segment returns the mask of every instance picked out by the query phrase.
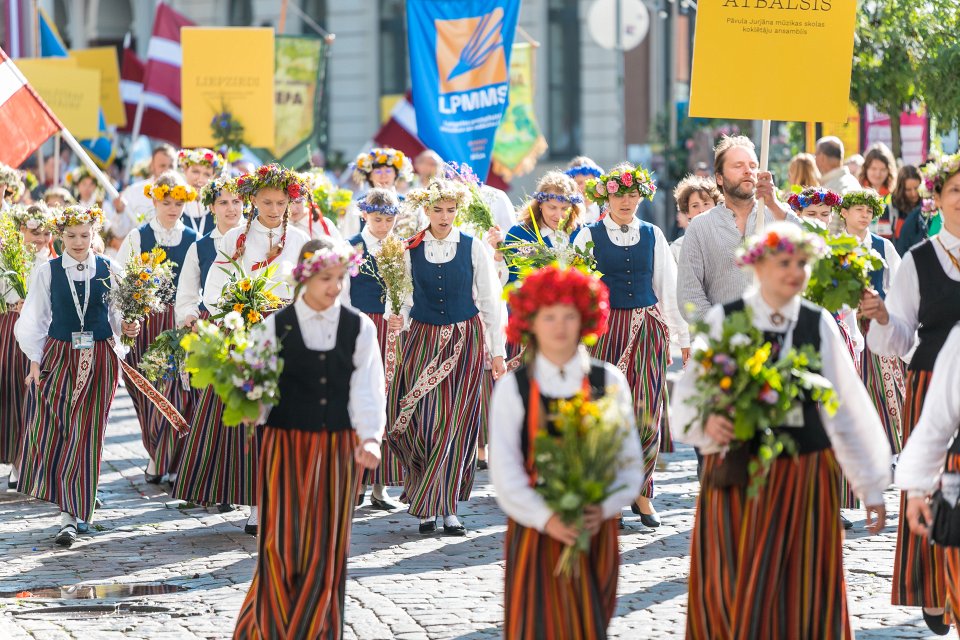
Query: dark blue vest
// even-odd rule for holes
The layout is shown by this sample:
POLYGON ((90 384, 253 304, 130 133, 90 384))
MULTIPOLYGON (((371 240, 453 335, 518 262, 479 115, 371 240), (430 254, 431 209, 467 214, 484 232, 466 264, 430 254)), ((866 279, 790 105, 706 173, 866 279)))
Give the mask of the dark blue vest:
POLYGON ((657 304, 658 300, 652 285, 656 236, 652 225, 639 220, 640 242, 629 247, 618 247, 610 239, 602 220, 588 225, 594 245, 593 253, 597 263, 597 268, 603 275, 601 279, 608 286, 610 294, 610 307, 616 309, 632 309, 649 307, 657 304))
POLYGON ((412 276, 414 288, 411 318, 420 322, 433 325, 450 325, 475 317, 479 312, 473 301, 472 237, 460 231, 460 239, 455 257, 451 261, 444 264, 432 264, 426 259, 424 242, 410 250, 412 276))
MULTIPOLYGON (((381 314, 385 313, 385 292, 380 280, 363 270, 351 278, 350 287, 351 306, 367 314, 376 313, 381 314)), ((376 259, 368 252, 366 243, 360 233, 348 239, 348 243, 352 246, 362 245, 363 259, 371 265, 374 272, 378 274, 376 259)))
MULTIPOLYGON (((212 236, 212 230, 196 242, 196 248, 198 259, 200 274, 200 286, 202 290, 205 283, 210 269, 217 257, 217 251, 215 241, 212 236)), ((205 311, 206 307, 201 302, 199 307, 200 311, 205 311)))
MULTIPOLYGON (((51 277, 51 290, 52 319, 47 335, 57 340, 71 342, 72 333, 81 331, 81 325, 70 290, 71 282, 63 268, 62 256, 50 261, 51 277)), ((98 256, 96 260, 96 269, 93 278, 89 281, 91 289, 83 330, 93 332, 95 341, 109 340, 113 333, 108 316, 108 304, 105 297, 110 287, 110 273, 108 260, 98 256)), ((82 308, 85 296, 85 283, 82 281, 73 283, 77 293, 77 298, 82 308)))
MULTIPOLYGON (((168 247, 162 247, 167 255, 167 259, 175 264, 173 271, 174 273, 174 285, 176 286, 179 282, 180 273, 186 257, 187 252, 190 246, 198 240, 196 234, 188 225, 183 231, 179 245, 168 247)), ((157 246, 156 235, 149 223, 139 226, 141 252, 148 252, 157 246)))
POLYGON ((215 218, 211 212, 207 211, 201 218, 197 219, 190 216, 185 212, 181 215, 181 220, 186 227, 192 231, 193 231, 193 225, 199 226, 202 220, 203 223, 202 232, 204 236, 211 232, 216 226, 215 218))
MULTIPOLYGON (((877 291, 881 299, 885 299, 886 294, 883 286, 884 280, 884 276, 886 269, 880 269, 869 273, 872 287, 877 291)), ((885 259, 884 245, 882 237, 875 234, 871 233, 872 248, 885 259)))

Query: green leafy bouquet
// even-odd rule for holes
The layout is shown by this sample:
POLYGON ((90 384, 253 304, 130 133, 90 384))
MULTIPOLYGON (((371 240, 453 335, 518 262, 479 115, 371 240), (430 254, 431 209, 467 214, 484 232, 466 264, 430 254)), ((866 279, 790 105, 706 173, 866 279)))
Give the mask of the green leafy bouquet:
POLYGON ((159 334, 146 350, 138 365, 144 375, 150 382, 155 383, 160 380, 170 380, 176 378, 183 369, 185 353, 180 343, 183 337, 189 332, 186 328, 167 330, 159 334))
POLYGON ((590 534, 583 529, 584 507, 598 505, 623 487, 613 487, 618 472, 623 466, 620 454, 629 423, 612 393, 597 400, 589 400, 582 393, 572 399, 557 401, 554 410, 555 424, 560 436, 553 436, 545 429, 539 430, 534 443, 534 461, 536 472, 535 489, 554 513, 565 523, 581 530, 576 543, 564 548, 553 575, 567 577, 577 574, 580 554, 589 551, 590 534))
MULTIPOLYGON (((25 242, 16 222, 8 216, 2 215, 0 219, 0 280, 5 281, 9 288, 18 295, 21 300, 26 300, 27 284, 34 259, 34 255, 25 242)), ((0 313, 8 312, 8 306, 3 296, 0 294, 0 313)))
POLYGON ((241 264, 230 258, 233 269, 221 268, 230 277, 224 286, 217 303, 220 313, 211 316, 211 320, 221 320, 231 313, 238 313, 246 325, 253 325, 261 322, 267 313, 285 307, 287 302, 272 292, 280 283, 272 279, 277 269, 277 265, 270 265, 259 274, 247 275, 241 264))
POLYGON ((832 415, 839 405, 831 383, 814 371, 821 367, 820 355, 810 347, 792 348, 779 358, 774 354, 773 346, 752 323, 752 311, 748 308, 743 311, 732 313, 725 318, 719 339, 710 338, 710 327, 702 321, 693 326, 707 341, 707 346, 694 352, 693 360, 701 368, 696 383, 696 392, 687 400, 688 404, 703 410, 700 419, 705 423, 710 413, 729 418, 734 426, 734 442, 724 461, 730 464, 738 464, 736 457, 750 457, 746 471, 751 479, 747 495, 754 496, 765 483, 770 469, 777 458, 784 453, 796 455, 796 445, 791 436, 779 427, 787 423, 790 417, 801 410, 801 401, 807 398, 820 403, 832 415), (750 456, 752 445, 759 446, 755 456, 750 456), (730 453, 740 451, 731 461, 730 453))
POLYGON ((459 209, 454 223, 458 226, 469 226, 480 239, 488 230, 496 225, 490 207, 483 199, 480 191, 481 181, 469 165, 450 162, 445 165, 442 170, 446 179, 461 183, 470 191, 470 201, 463 209, 459 209))
POLYGON ((230 312, 224 318, 222 328, 209 321, 197 321, 196 333, 187 333, 180 343, 186 354, 185 369, 191 376, 190 383, 194 388, 201 389, 211 386, 224 405, 223 424, 235 427, 245 421, 255 422, 260 414, 261 404, 276 404, 279 400, 279 379, 284 364, 279 355, 280 347, 272 337, 264 339, 262 325, 250 329, 239 312, 230 312))
POLYGON ((844 233, 832 236, 825 230, 814 225, 806 224, 807 230, 821 235, 827 245, 828 255, 815 263, 806 290, 803 295, 807 299, 833 313, 837 313, 845 306, 853 309, 858 308, 862 294, 871 287, 870 272, 882 269, 886 266, 882 257, 874 250, 861 244, 857 237, 844 233))

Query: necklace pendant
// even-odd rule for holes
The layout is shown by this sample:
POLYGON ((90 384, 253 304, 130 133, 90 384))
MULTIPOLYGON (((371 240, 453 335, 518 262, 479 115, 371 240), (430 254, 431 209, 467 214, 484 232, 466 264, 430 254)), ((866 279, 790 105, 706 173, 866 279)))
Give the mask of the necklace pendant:
POLYGON ((776 326, 781 326, 785 322, 785 318, 780 312, 775 312, 770 315, 770 319, 772 323, 776 326))
POLYGON ((86 267, 86 265, 82 263, 81 263, 76 266, 76 267, 78 271, 84 271, 86 267))
POLYGON ((629 225, 625 224, 621 224, 620 227, 620 231, 625 234, 628 233, 629 229, 629 225))

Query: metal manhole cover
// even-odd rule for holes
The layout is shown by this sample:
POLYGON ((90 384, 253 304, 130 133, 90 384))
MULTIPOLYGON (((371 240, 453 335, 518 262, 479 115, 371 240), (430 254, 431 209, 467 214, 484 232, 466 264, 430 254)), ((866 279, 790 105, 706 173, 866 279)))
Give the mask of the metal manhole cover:
POLYGON ((72 619, 86 619, 121 616, 159 614, 190 615, 175 611, 168 607, 121 603, 113 605, 97 605, 57 606, 37 608, 28 610, 11 612, 14 617, 28 619, 45 619, 53 617, 72 619))

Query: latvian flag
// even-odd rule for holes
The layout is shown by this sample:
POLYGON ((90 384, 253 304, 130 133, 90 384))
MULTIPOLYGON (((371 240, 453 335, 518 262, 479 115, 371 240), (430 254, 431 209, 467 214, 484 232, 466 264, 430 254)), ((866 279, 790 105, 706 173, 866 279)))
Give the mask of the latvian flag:
POLYGON ((0 146, 0 162, 16 168, 52 135, 62 129, 62 125, 52 112, 27 82, 24 76, 1 48, 0 51, 0 138, 3 142, 0 146))

